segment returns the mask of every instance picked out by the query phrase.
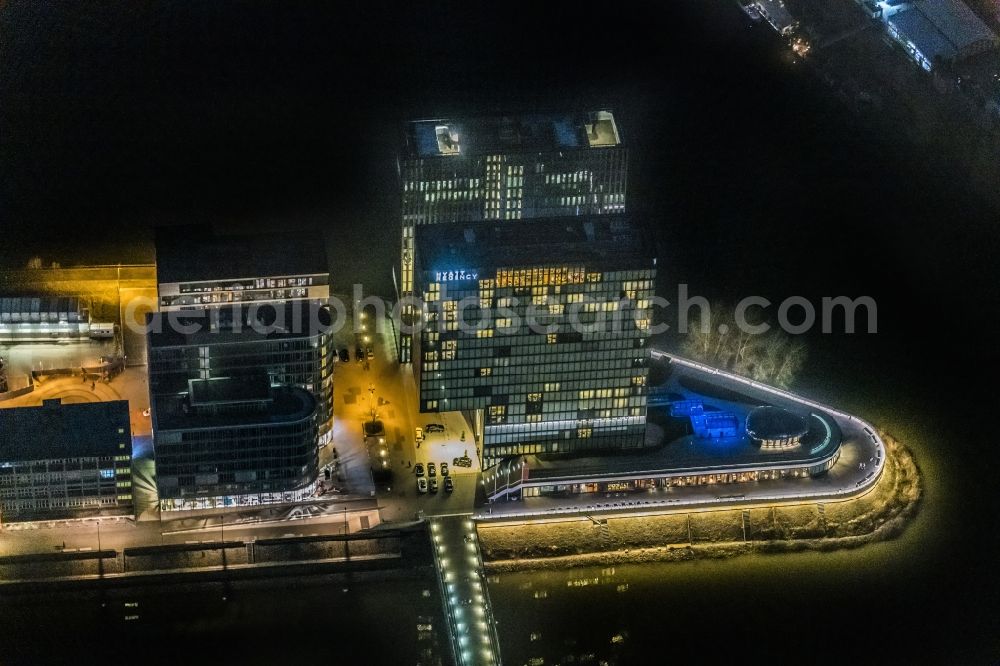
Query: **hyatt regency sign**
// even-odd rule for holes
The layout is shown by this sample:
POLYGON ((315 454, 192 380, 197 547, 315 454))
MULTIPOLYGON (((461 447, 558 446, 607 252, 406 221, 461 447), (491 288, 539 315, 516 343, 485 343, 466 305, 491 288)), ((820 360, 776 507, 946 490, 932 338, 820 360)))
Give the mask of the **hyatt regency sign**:
POLYGON ((449 271, 435 271, 435 281, 440 282, 465 281, 478 279, 478 272, 475 272, 467 270, 451 270, 449 271))

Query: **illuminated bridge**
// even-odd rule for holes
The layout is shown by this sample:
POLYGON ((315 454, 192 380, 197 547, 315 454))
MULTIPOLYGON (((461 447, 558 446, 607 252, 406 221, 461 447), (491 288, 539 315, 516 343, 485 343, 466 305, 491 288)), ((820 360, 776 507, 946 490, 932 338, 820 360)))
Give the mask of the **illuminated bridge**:
POLYGON ((435 517, 430 523, 436 565, 449 632, 455 655, 455 663, 460 666, 485 665, 501 665, 498 639, 475 527, 470 515, 435 517))

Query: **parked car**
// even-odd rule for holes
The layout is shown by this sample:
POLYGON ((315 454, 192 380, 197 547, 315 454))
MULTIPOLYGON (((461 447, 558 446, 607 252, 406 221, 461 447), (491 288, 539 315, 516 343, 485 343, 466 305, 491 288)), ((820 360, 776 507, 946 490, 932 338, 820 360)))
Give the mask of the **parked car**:
POLYGON ((428 492, 428 486, 427 479, 418 476, 417 481, 417 489, 419 493, 424 493, 428 492))
POLYGON ((357 362, 361 362, 365 359, 364 351, 360 345, 356 347, 355 354, 355 358, 357 362))
POLYGON ((349 350, 347 348, 343 348, 339 350, 338 354, 340 362, 349 362, 350 358, 349 350))
POLYGON ((471 458, 467 456, 453 458, 452 462, 453 466, 460 467, 472 467, 472 462, 471 458))
POLYGON ((415 442, 421 442, 424 440, 424 436, 423 429, 419 427, 415 427, 415 442))
POLYGON ((417 463, 414 467, 414 472, 417 477, 421 477, 424 476, 424 467, 422 463, 417 463))
POLYGON ((449 470, 448 463, 443 461, 440 465, 440 472, 442 476, 447 477, 449 474, 449 470))
POLYGON ((366 355, 367 359, 371 360, 374 359, 374 355, 373 348, 369 346, 366 351, 366 355))
POLYGON ((445 478, 444 485, 444 490, 449 493, 453 492, 454 488, 454 483, 452 477, 449 476, 445 478))
POLYGON ((436 476, 436 468, 435 463, 431 462, 427 463, 428 477, 432 477, 436 476))
POLYGON ((430 482, 430 492, 434 493, 438 492, 438 483, 437 479, 431 479, 430 482))
POLYGON ((435 423, 425 424, 425 428, 428 433, 439 433, 445 431, 445 427, 443 424, 435 423))

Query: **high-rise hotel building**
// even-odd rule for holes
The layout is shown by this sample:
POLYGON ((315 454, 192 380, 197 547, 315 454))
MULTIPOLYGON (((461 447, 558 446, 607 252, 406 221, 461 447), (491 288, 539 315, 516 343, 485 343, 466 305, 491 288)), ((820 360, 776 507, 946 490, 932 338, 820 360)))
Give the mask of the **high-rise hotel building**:
POLYGON ((484 469, 509 456, 538 453, 559 454, 589 451, 639 450, 646 446, 645 430, 651 308, 656 270, 652 247, 624 215, 593 215, 473 224, 441 224, 421 230, 416 243, 416 286, 425 301, 422 326, 414 352, 422 412, 463 410, 474 425, 476 438, 481 444, 484 469))
MULTIPOLYGON (((404 149, 399 162, 402 219, 400 297, 414 295, 414 244, 420 227, 444 223, 492 222, 549 217, 619 213, 625 210, 627 154, 612 111, 600 110, 595 112, 539 114, 413 121, 407 125, 404 149)), ((411 362, 411 338, 403 334, 400 343, 401 361, 411 362)), ((404 306, 403 315, 406 322, 416 313, 404 306)))

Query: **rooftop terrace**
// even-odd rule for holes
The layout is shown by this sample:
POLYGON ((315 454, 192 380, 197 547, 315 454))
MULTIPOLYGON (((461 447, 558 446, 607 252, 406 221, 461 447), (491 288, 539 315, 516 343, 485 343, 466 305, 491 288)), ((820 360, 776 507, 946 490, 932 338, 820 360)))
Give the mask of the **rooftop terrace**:
POLYGON ((569 150, 573 149, 614 147, 622 143, 613 112, 606 110, 585 113, 529 114, 413 121, 407 125, 406 152, 408 157, 440 157, 518 152, 569 150))
POLYGON ((314 235, 301 232, 219 235, 207 224, 157 228, 155 235, 157 280, 161 284, 266 277, 328 274, 329 270, 324 246, 314 235))
POLYGON ((42 406, 0 409, 0 463, 8 462, 83 457, 115 456, 124 452, 118 445, 125 444, 125 453, 131 452, 131 434, 128 401, 117 401, 75 404, 61 404, 59 399, 45 400, 42 406))

